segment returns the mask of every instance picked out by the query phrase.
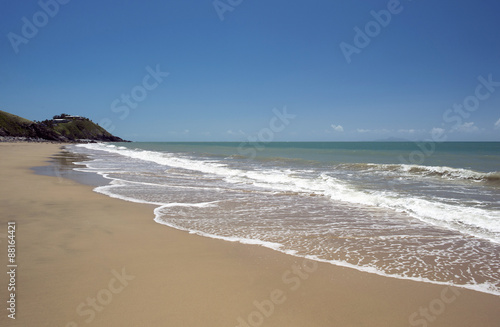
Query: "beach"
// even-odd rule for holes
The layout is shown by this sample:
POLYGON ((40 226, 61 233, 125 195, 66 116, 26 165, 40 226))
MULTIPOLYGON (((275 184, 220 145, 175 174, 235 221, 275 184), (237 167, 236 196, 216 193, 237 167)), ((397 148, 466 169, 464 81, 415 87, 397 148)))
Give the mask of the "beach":
POLYGON ((207 238, 161 225, 154 221, 154 205, 133 203, 92 192, 93 187, 58 177, 35 175, 30 168, 49 164, 49 156, 59 153, 61 144, 0 143, 0 187, 2 265, 8 273, 7 235, 8 222, 16 222, 15 319, 8 318, 7 302, 12 292, 7 290, 10 280, 7 272, 0 275, 0 298, 5 307, 0 318, 0 325, 9 326, 294 326, 497 326, 500 319, 500 297, 467 289, 386 277, 288 255, 260 246, 207 238))

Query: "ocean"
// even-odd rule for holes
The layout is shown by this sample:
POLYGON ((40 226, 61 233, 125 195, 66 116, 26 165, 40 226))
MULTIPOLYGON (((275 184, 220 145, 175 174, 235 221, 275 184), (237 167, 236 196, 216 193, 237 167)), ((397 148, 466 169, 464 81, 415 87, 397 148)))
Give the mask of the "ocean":
POLYGON ((109 180, 109 184, 95 188, 96 192, 128 201, 153 204, 157 206, 154 212, 157 223, 204 236, 249 244, 258 244, 289 254, 390 277, 463 287, 500 296, 500 142, 456 142, 434 143, 378 142, 281 142, 263 144, 235 143, 137 143, 98 143, 67 146, 67 150, 88 156, 89 160, 81 162, 85 167, 77 170, 96 173, 109 180))

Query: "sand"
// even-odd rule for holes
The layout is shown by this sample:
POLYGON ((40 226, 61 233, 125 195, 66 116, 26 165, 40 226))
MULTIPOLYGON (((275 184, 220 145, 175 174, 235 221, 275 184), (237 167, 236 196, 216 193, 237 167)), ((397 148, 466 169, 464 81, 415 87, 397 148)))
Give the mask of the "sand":
POLYGON ((464 289, 384 277, 324 263, 317 263, 279 253, 261 246, 247 245, 205 238, 154 223, 153 206, 126 202, 95 193, 91 187, 63 178, 35 175, 30 167, 48 165, 47 158, 61 150, 59 144, 0 143, 0 233, 1 261, 4 272, 0 276, 0 301, 4 307, 0 316, 0 326, 49 326, 53 327, 98 326, 319 326, 500 326, 500 297, 464 289), (16 223, 15 320, 8 317, 9 281, 7 255, 7 221, 16 223))

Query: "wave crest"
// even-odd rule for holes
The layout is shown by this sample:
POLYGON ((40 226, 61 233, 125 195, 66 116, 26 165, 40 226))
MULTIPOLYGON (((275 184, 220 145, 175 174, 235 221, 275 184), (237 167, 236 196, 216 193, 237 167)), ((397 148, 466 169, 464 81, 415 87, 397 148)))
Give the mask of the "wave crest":
POLYGON ((463 168, 456 168, 444 166, 428 166, 418 165, 396 164, 385 164, 363 163, 355 163, 351 164, 340 164, 337 168, 356 170, 376 171, 394 173, 400 173, 404 175, 409 175, 427 177, 439 177, 451 180, 467 180, 481 182, 500 183, 500 171, 492 172, 480 172, 463 168))

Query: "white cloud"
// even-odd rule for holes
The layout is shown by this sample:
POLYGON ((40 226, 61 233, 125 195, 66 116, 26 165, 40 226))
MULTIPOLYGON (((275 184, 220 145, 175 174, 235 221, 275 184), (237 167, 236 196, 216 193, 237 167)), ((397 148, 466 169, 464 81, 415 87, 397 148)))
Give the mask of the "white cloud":
POLYGON ((466 122, 454 128, 454 130, 461 132, 475 132, 479 130, 479 129, 475 124, 474 122, 466 122))
POLYGON ((498 121, 494 124, 495 128, 498 128, 496 129, 500 128, 500 119, 498 119, 498 121))
POLYGON ((342 126, 340 125, 333 125, 332 123, 331 127, 337 132, 343 132, 344 130, 342 126))
POLYGON ((441 135, 445 133, 446 131, 445 129, 436 127, 432 129, 431 132, 432 135, 441 135))
POLYGON ((425 133, 428 131, 425 129, 400 129, 397 131, 398 133, 411 134, 425 133))
POLYGON ((416 132, 414 129, 401 129, 397 131, 400 133, 405 133, 412 134, 416 132))
POLYGON ((359 129, 358 127, 357 132, 360 133, 376 133, 380 134, 392 132, 390 130, 386 129, 376 129, 372 130, 368 129, 359 129))

